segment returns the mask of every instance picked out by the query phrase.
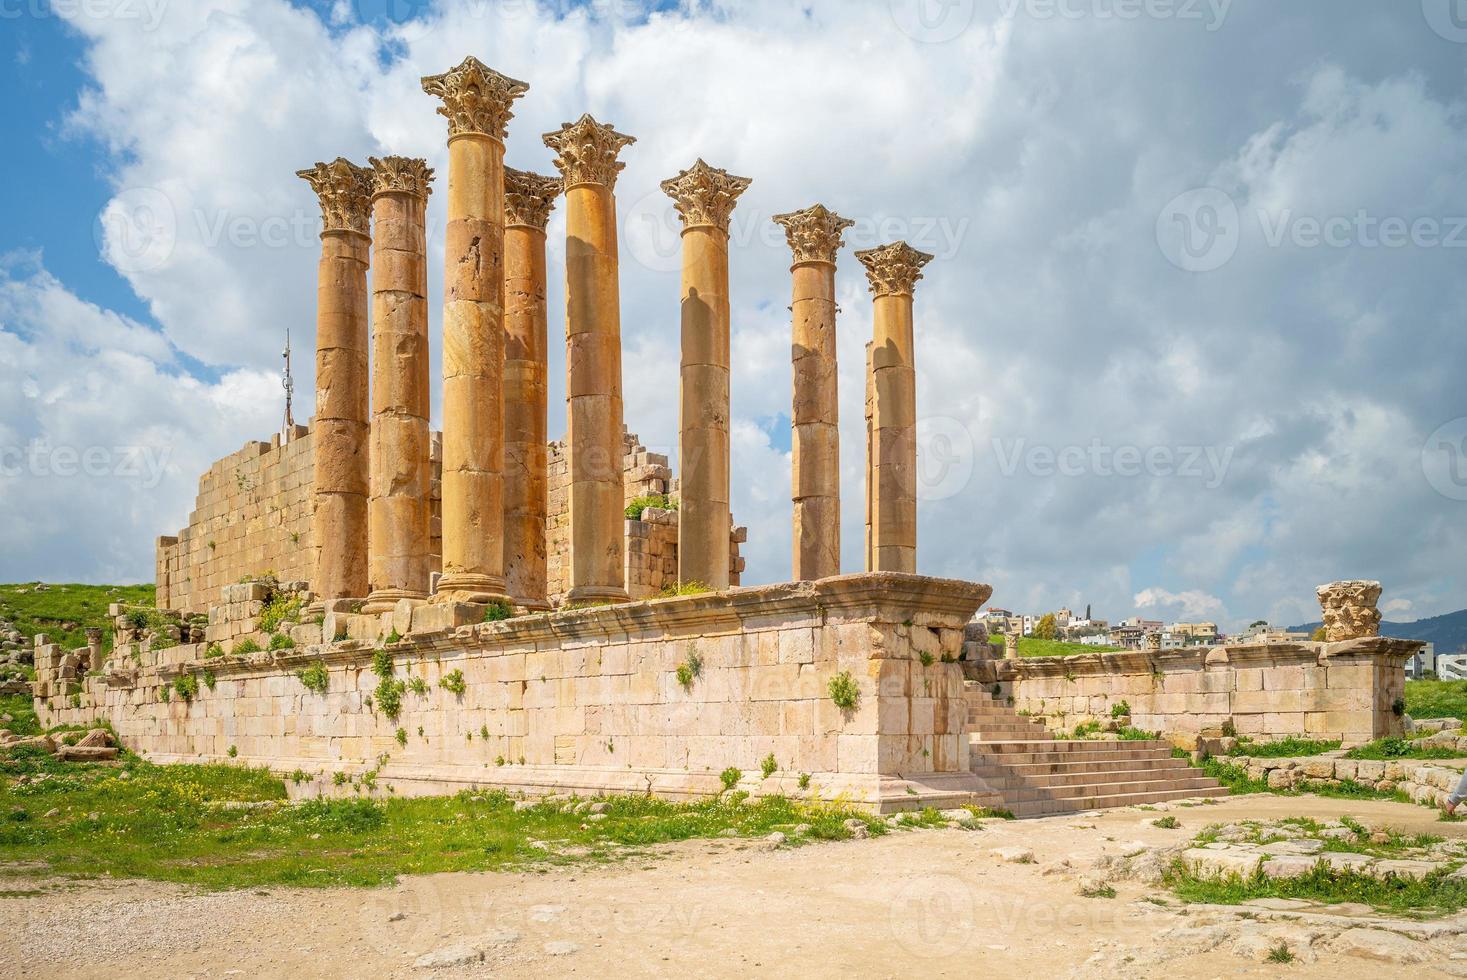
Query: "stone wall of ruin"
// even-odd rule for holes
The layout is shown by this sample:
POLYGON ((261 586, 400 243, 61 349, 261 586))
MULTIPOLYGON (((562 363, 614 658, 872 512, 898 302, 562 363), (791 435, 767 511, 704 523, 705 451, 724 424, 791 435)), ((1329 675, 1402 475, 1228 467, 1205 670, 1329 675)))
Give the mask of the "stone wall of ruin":
MULTIPOLYGON (((316 565, 311 530, 313 459, 311 431, 298 425, 288 441, 252 442, 215 463, 200 479, 198 496, 187 526, 175 536, 158 538, 156 575, 158 608, 203 614, 222 602, 223 588, 250 576, 273 573, 283 581, 310 581, 316 565)), ((653 510, 640 521, 627 521, 626 585, 633 599, 649 598, 677 580, 677 511, 653 510)), ((565 559, 569 538, 568 495, 569 466, 562 443, 551 443, 549 456, 548 585, 551 602, 558 604, 569 587, 565 559)), ((639 496, 677 493, 667 456, 650 452, 631 434, 626 435, 625 494, 627 504, 639 496)), ((429 550, 434 571, 441 566, 440 482, 441 436, 435 432, 432 441, 431 538, 429 550)), ((731 584, 738 585, 744 564, 738 545, 748 538, 744 527, 731 529, 731 584)))
MULTIPOLYGON (((65 680, 56 670, 59 651, 46 647, 38 655, 37 707, 46 725, 111 722, 126 747, 156 761, 227 762, 309 775, 299 792, 339 792, 337 773, 384 794, 446 793, 471 786, 527 792, 652 792, 672 799, 715 794, 728 767, 742 770, 741 787, 753 793, 841 798, 882 811, 967 802, 996 805, 999 797, 969 770, 964 679, 957 659, 965 623, 989 592, 986 586, 906 575, 870 574, 523 617, 503 622, 454 625, 455 617, 483 607, 400 604, 395 612, 374 616, 329 613, 323 624, 294 627, 295 649, 210 656, 203 642, 153 649, 149 642, 121 642, 99 671, 65 680), (390 648, 397 680, 422 680, 403 691, 400 716, 390 719, 371 702, 378 683, 372 660, 389 629, 405 638, 390 648), (855 706, 844 710, 831 698, 830 680, 847 673, 860 692, 855 706), (325 692, 309 690, 297 673, 317 663, 329 673, 325 692), (173 692, 185 674, 199 681, 190 701, 173 692), (760 763, 772 754, 778 769, 764 778, 760 763), (450 676, 463 682, 458 694, 443 685, 450 676), (684 684, 678 666, 697 663, 684 684)), ((259 605, 232 585, 229 602, 244 618, 258 613, 259 605)))
POLYGON ((1369 637, 1334 643, 1277 644, 1162 651, 1092 654, 1066 658, 988 659, 966 665, 970 677, 995 686, 999 696, 1013 699, 1013 706, 1060 733, 1087 721, 1111 722, 1113 706, 1128 704, 1132 727, 1173 736, 1216 734, 1225 729, 1263 740, 1293 735, 1318 739, 1342 739, 1348 746, 1404 732, 1404 662, 1421 647, 1413 641, 1369 637))

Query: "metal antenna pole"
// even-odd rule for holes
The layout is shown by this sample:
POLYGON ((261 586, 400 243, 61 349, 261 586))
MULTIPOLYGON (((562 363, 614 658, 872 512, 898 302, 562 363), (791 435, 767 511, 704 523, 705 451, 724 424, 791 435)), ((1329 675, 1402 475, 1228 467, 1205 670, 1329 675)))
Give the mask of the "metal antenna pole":
POLYGON ((290 334, 287 328, 286 335, 286 343, 283 354, 284 366, 282 385, 285 392, 285 401, 283 442, 288 442, 294 425, 293 414, 293 397, 294 385, 292 372, 290 334))

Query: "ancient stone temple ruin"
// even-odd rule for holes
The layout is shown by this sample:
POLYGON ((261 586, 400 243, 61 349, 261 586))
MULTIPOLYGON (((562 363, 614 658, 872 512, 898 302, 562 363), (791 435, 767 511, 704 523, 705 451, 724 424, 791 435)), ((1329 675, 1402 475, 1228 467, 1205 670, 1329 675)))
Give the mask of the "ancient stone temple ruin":
POLYGON ((66 651, 37 637, 35 703, 47 723, 111 722, 126 746, 160 761, 237 761, 293 774, 296 793, 440 793, 481 786, 533 793, 627 792, 691 798, 727 789, 847 801, 883 811, 962 803, 1005 807, 1024 815, 1215 794, 1220 789, 1159 741, 1083 741, 1063 733, 1127 700, 1139 723, 1194 737, 1238 721, 1263 735, 1284 728, 1358 738, 1400 730, 1391 692, 1411 645, 1374 636, 1380 590, 1357 583, 1321 591, 1329 642, 1263 650, 1218 648, 1192 660, 1156 651, 1123 663, 1072 661, 1084 674, 999 658, 969 624, 990 587, 917 575, 915 291, 931 258, 900 241, 857 253, 874 298, 874 333, 868 348, 865 569, 842 576, 835 283, 847 220, 818 204, 778 216, 792 252, 792 582, 740 589, 744 533, 730 515, 730 218, 751 180, 698 161, 662 183, 682 220, 679 474, 626 430, 623 404, 616 191, 632 138, 586 115, 544 136, 556 177, 504 167, 513 106, 530 88, 471 59, 421 82, 447 123, 448 173, 440 177, 419 157, 322 162, 299 173, 317 195, 323 217, 316 317, 316 409, 312 424, 248 446, 210 467, 185 530, 158 540, 158 609, 117 609, 117 644, 66 651), (558 203, 566 217, 566 437, 547 444, 547 218, 558 203), (442 336, 429 336, 426 202, 433 192, 447 195, 442 336), (442 433, 429 431, 429 345, 442 344, 442 433))

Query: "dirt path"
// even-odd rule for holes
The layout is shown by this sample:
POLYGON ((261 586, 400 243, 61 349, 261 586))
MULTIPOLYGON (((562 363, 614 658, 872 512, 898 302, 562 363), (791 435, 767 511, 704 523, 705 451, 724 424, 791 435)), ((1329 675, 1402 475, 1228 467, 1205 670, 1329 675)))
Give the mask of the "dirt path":
POLYGON ((0 976, 13 977, 415 977, 589 975, 722 977, 755 973, 812 977, 897 976, 917 971, 934 976, 1165 977, 1169 980, 1231 976, 1332 976, 1367 969, 1372 977, 1467 976, 1467 937, 1448 936, 1430 942, 1431 963, 1404 965, 1345 956, 1323 945, 1316 960, 1283 966, 1246 957, 1214 941, 1220 921, 1233 931, 1262 928, 1235 915, 1162 908, 1139 899, 1158 890, 1132 881, 1118 881, 1116 899, 1080 898, 1077 880, 1101 854, 1182 843, 1208 823, 1238 819, 1345 815, 1410 830, 1467 836, 1467 825, 1439 824, 1427 809, 1396 804, 1249 796, 1206 807, 1173 809, 1183 828, 1165 831, 1142 823, 1160 814, 1127 809, 1096 816, 998 823, 976 832, 950 830, 896 833, 871 840, 776 849, 764 842, 691 842, 615 865, 511 874, 458 874, 413 878, 383 890, 270 890, 208 894, 147 882, 90 882, 0 899, 0 976), (485 959, 431 971, 413 966, 420 955, 458 951, 485 959), (1007 863, 990 852, 1015 845, 1033 849, 1037 864, 1007 863))

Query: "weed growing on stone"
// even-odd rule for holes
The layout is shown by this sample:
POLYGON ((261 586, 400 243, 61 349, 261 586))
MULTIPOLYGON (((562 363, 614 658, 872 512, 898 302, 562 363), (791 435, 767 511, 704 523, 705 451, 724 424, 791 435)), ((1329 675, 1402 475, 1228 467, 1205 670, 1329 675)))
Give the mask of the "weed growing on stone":
POLYGON ((211 659, 223 657, 224 653, 222 646, 219 643, 215 642, 209 644, 206 648, 204 655, 206 659, 211 659))
POLYGON ((734 767, 729 767, 720 774, 720 780, 726 792, 731 790, 738 784, 742 777, 742 771, 734 767))
POLYGON ((298 671, 296 675, 306 689, 318 694, 326 693, 329 682, 329 673, 323 661, 318 660, 298 671))
POLYGON ((1291 736, 1277 741, 1257 743, 1246 737, 1239 738, 1237 747, 1232 754, 1252 758, 1288 758, 1318 755, 1339 749, 1342 744, 1340 740, 1312 740, 1291 736))
POLYGON ((694 681, 702 675, 703 661, 695 646, 689 651, 688 660, 678 664, 675 672, 678 683, 686 690, 690 690, 694 681))
POLYGON ((1296 958, 1287 943, 1281 940, 1275 946, 1271 948, 1267 957, 1267 962, 1285 964, 1293 962, 1296 958))
POLYGON ((798 779, 798 787, 802 790, 808 790, 811 783, 811 774, 807 773, 802 773, 798 779))
POLYGON ((1184 901, 1192 903, 1236 905, 1262 898, 1306 899, 1330 904, 1355 903, 1367 905, 1379 911, 1398 913, 1425 912, 1443 915, 1467 908, 1467 881, 1451 879, 1445 870, 1420 879, 1401 877, 1378 878, 1352 871, 1336 869, 1322 863, 1302 876, 1270 879, 1260 871, 1246 878, 1236 874, 1224 876, 1198 876, 1179 860, 1167 873, 1165 881, 1184 901))
POLYGON ((262 652, 260 645, 252 638, 247 638, 236 643, 232 651, 234 655, 244 655, 262 652))
POLYGON ((406 746, 408 739, 408 734, 404 728, 399 727, 396 731, 394 737, 397 742, 400 746, 406 746))
POLYGON ((1169 815, 1158 819, 1153 822, 1153 826, 1162 829, 1179 829, 1180 823, 1175 816, 1169 815))
POLYGON ((773 775, 778 769, 778 763, 773 753, 769 753, 761 762, 761 771, 764 778, 766 779, 773 775))
POLYGON ((269 646, 271 652, 292 649, 295 647, 295 641, 289 634, 283 633, 275 633, 270 637, 269 646))
POLYGON ((456 669, 443 676, 440 682, 440 686, 456 696, 464 695, 466 688, 466 682, 462 670, 456 669))
POLYGON ((828 693, 833 703, 844 712, 854 710, 859 700, 859 689, 854 679, 849 671, 843 671, 831 678, 828 684, 828 693))
POLYGON ((1345 754, 1345 759, 1385 761, 1403 759, 1424 760, 1461 758, 1462 754, 1459 750, 1442 746, 1425 746, 1414 740, 1397 737, 1387 737, 1356 747, 1345 754))
POLYGON ((423 696, 427 694, 429 690, 427 683, 423 678, 415 676, 407 682, 408 688, 416 695, 423 696))
POLYGON ((498 601, 487 604, 483 622, 487 623, 507 620, 511 618, 513 611, 510 604, 502 601, 498 601))
POLYGON ((191 674, 181 674, 174 680, 173 685, 174 692, 185 702, 190 702, 198 695, 199 683, 196 677, 191 674))
POLYGON ((1110 716, 1115 719, 1131 715, 1131 707, 1127 701, 1122 700, 1112 705, 1110 712, 1110 716))

